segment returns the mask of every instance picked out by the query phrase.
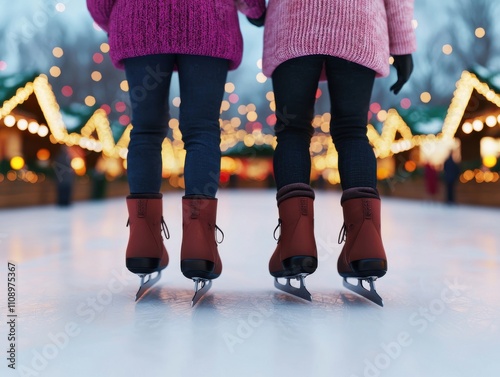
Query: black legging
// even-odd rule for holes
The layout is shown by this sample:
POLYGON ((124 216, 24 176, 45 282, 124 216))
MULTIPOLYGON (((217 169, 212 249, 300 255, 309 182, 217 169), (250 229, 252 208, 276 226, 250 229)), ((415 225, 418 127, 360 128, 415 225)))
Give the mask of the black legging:
POLYGON ((277 139, 277 145, 274 156, 274 174, 278 190, 289 183, 310 183, 311 159, 309 150, 311 138, 314 132, 311 122, 314 116, 315 97, 321 73, 325 65, 331 104, 331 113, 330 132, 339 156, 339 172, 343 189, 358 187, 369 187, 376 188, 376 159, 367 137, 367 116, 375 75, 374 71, 358 64, 334 57, 321 55, 311 55, 288 60, 277 67, 272 76, 276 107, 277 122, 275 128, 277 139))

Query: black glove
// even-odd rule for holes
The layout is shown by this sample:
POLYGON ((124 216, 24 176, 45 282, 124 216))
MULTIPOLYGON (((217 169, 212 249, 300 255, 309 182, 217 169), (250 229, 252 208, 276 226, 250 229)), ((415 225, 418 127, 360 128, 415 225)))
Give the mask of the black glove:
POLYGON ((262 15, 259 18, 255 19, 247 17, 248 21, 252 24, 258 27, 264 26, 265 21, 266 11, 264 11, 262 15))
POLYGON ((393 65, 396 69, 397 73, 397 82, 393 84, 389 89, 395 93, 393 94, 398 94, 402 87, 407 82, 410 77, 413 70, 413 61, 411 53, 406 55, 394 55, 393 58, 394 60, 393 65))

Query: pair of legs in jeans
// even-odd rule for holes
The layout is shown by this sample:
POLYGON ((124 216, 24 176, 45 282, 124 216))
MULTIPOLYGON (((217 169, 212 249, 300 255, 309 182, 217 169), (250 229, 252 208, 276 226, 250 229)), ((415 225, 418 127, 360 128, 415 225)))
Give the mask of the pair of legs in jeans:
POLYGON ((181 101, 179 121, 186 152, 184 176, 185 181, 186 195, 201 195, 214 198, 219 184, 220 164, 220 127, 219 122, 220 108, 229 65, 228 60, 203 56, 186 55, 160 54, 131 58, 124 61, 132 109, 132 128, 127 161, 128 165, 127 174, 131 194, 160 192, 162 163, 161 154, 162 144, 167 134, 169 117, 169 98, 171 78, 174 67, 178 69, 181 101))

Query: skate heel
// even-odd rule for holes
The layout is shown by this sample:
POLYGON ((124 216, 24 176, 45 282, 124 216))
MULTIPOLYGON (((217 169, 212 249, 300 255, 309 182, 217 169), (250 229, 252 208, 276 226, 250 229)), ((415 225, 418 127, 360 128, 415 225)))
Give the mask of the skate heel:
POLYGON ((317 268, 318 263, 317 258, 310 256, 293 256, 282 261, 282 264, 286 272, 286 276, 294 276, 299 275, 310 274, 314 273, 317 268))
POLYGON ((307 289, 304 281, 306 276, 315 272, 317 265, 317 258, 309 256, 296 256, 287 258, 282 261, 283 270, 275 272, 271 272, 271 275, 275 277, 275 282, 274 284, 276 288, 293 295, 299 297, 308 301, 312 301, 312 297, 310 293, 307 289), (293 286, 289 281, 295 279, 299 281, 299 287, 293 286), (279 281, 278 278, 282 278, 286 279, 286 283, 284 284, 279 281))
POLYGON ((160 258, 155 258, 137 257, 135 258, 126 258, 126 265, 127 269, 133 273, 141 275, 150 274, 159 270, 160 264, 160 258))
POLYGON ((181 261, 181 270, 184 276, 191 279, 196 278, 200 278, 205 280, 209 280, 214 279, 221 275, 214 272, 215 268, 215 263, 207 260, 199 259, 186 259, 181 261))
POLYGON ((361 278, 374 277, 381 277, 385 275, 387 271, 387 261, 384 259, 378 259, 372 258, 370 259, 365 259, 353 261, 349 264, 353 271, 341 274, 341 276, 346 277, 357 277, 361 278))

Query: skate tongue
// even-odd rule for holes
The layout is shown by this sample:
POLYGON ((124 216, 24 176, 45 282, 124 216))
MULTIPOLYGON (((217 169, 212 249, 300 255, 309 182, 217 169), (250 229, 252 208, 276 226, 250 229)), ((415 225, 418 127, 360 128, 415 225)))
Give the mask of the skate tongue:
POLYGON ((152 274, 148 274, 140 275, 141 279, 141 284, 139 289, 137 293, 136 294, 136 302, 155 284, 160 280, 161 276, 161 271, 158 271, 156 276, 152 278, 152 274))
POLYGON ((370 277, 368 278, 357 278, 358 284, 356 285, 349 283, 345 277, 343 280, 343 286, 348 289, 356 293, 378 305, 383 307, 383 302, 382 298, 378 294, 375 289, 374 281, 376 280, 376 277, 370 277), (361 282, 366 281, 370 284, 370 289, 365 288, 361 282))
POLYGON ((285 292, 308 301, 312 301, 312 296, 310 292, 306 289, 304 280, 306 276, 300 275, 292 277, 284 277, 287 281, 286 284, 281 284, 275 276, 274 286, 278 289, 285 292), (291 285, 290 279, 297 279, 300 285, 298 288, 291 285))
POLYGON ((195 283, 195 293, 192 299, 191 307, 193 307, 204 295, 210 289, 212 284, 212 280, 208 279, 196 278, 192 278, 195 283), (199 287, 200 282, 201 283, 201 287, 199 287))

